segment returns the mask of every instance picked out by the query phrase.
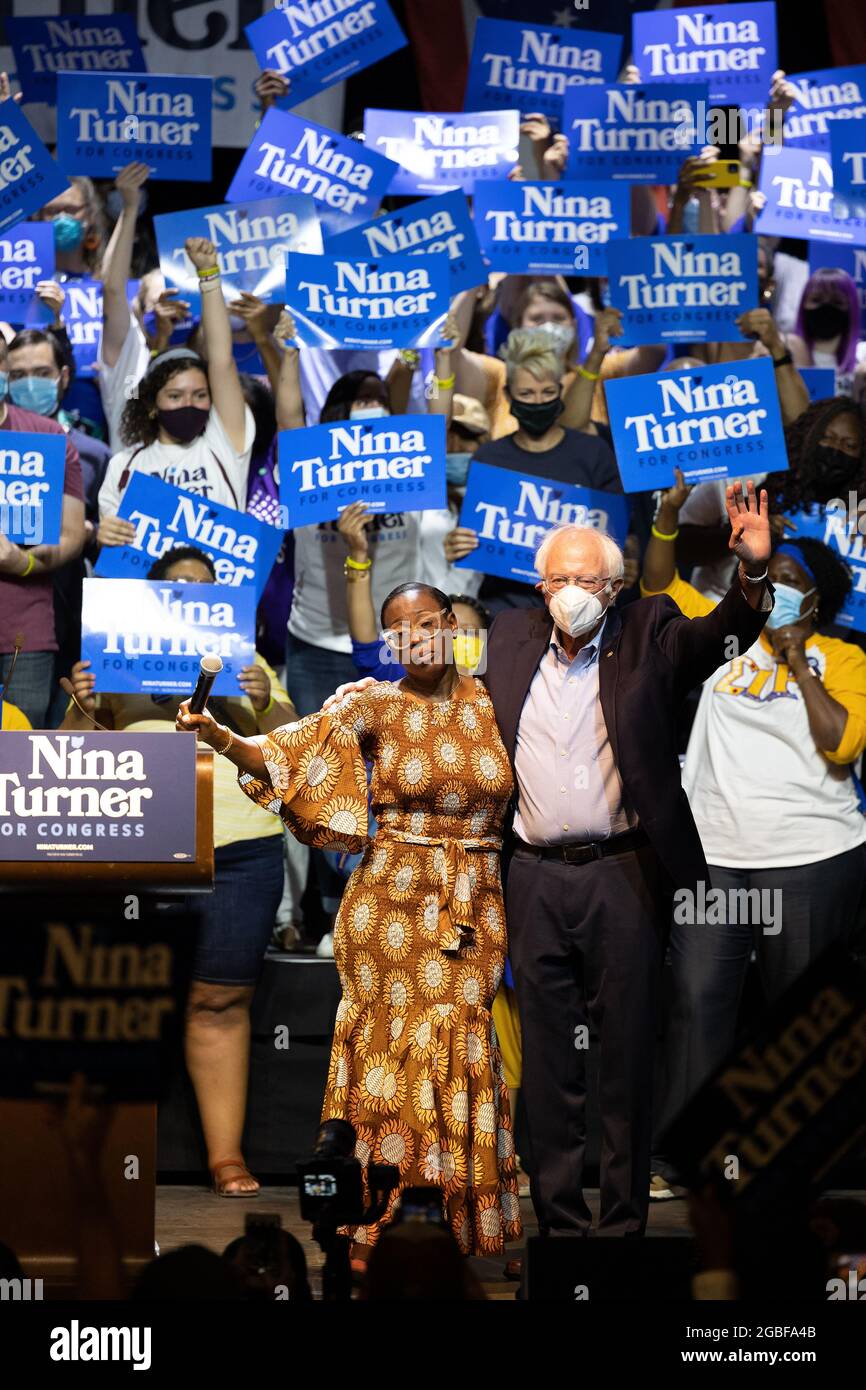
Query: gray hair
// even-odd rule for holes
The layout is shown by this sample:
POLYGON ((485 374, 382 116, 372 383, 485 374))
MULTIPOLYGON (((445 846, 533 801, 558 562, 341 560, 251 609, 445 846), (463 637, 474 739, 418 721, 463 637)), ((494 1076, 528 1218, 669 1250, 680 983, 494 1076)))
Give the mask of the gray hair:
POLYGON ((510 385, 517 370, 524 369, 539 381, 549 377, 559 382, 564 374, 565 366, 562 357, 552 348, 550 339, 533 328, 517 329, 510 332, 501 354, 505 361, 507 380, 510 385))
POLYGON ((611 579, 623 578, 624 572, 624 559, 622 550, 613 538, 596 527, 567 522, 551 528, 545 535, 537 548, 535 555, 535 568, 541 578, 545 577, 547 557, 554 542, 562 535, 581 537, 593 536, 599 543, 603 551, 611 579))

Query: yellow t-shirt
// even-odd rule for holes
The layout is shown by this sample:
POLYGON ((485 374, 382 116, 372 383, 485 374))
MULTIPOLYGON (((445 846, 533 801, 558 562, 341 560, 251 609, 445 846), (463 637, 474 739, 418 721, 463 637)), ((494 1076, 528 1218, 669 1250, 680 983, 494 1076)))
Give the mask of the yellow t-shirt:
POLYGON ((2 731, 26 731, 32 728, 30 722, 20 709, 7 701, 3 700, 0 704, 2 708, 2 731))
MULTIPOLYGON (((238 788, 236 767, 225 758, 214 756, 214 846, 218 848, 237 842, 282 834, 281 820, 260 808, 238 788)), ((173 732, 179 700, 173 699, 156 705, 149 695, 104 694, 98 697, 98 709, 111 713, 114 729, 135 732, 173 732)), ((217 702, 226 709, 237 729, 246 738, 258 733, 253 706, 247 698, 217 697, 217 702)), ((289 697, 266 661, 256 652, 254 661, 265 670, 271 683, 271 692, 275 701, 288 705, 289 697)))

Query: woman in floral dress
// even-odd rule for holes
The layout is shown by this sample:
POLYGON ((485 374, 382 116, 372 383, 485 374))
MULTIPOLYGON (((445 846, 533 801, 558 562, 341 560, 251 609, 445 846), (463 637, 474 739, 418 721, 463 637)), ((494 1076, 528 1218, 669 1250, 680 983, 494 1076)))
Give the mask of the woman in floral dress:
POLYGON ((504 968, 506 939, 499 856, 503 821, 513 782, 489 698, 479 680, 457 674, 449 640, 457 624, 444 593, 415 583, 394 590, 381 609, 386 636, 408 673, 400 683, 375 683, 322 711, 260 737, 239 739, 209 718, 180 711, 177 728, 190 729, 238 765, 242 789, 262 806, 281 815, 293 833, 307 844, 364 853, 346 888, 335 927, 334 950, 342 985, 322 1117, 346 1119, 355 1127, 359 1160, 394 1164, 400 1169, 400 1183, 380 1224, 348 1229, 357 1245, 372 1245, 406 1186, 436 1186, 442 1189, 446 1218, 464 1253, 493 1255, 521 1234, 511 1119, 491 1007, 504 968), (369 840, 365 759, 372 765, 371 802, 377 830, 369 840))

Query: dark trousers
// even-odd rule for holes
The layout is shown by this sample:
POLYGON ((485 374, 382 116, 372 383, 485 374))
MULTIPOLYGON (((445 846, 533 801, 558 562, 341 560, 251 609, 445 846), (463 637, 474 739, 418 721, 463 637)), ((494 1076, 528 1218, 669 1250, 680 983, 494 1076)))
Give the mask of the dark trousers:
POLYGON ((763 911, 745 914, 750 920, 716 923, 676 922, 676 911, 670 937, 672 1002, 665 1044, 664 1074, 653 1168, 671 1178, 677 1177, 661 1150, 663 1130, 733 1047, 736 1039, 739 1002, 751 954, 754 949, 766 1001, 772 1005, 827 946, 853 932, 866 885, 866 844, 852 850, 811 864, 777 869, 739 869, 709 865, 711 888, 725 891, 727 903, 735 890, 752 890, 771 895, 766 902, 782 910, 774 921, 763 911))
POLYGON ((509 950, 521 1024, 523 1048, 522 1098, 526 1114, 532 1199, 542 1234, 587 1235, 592 1220, 582 1189, 586 1134, 586 1036, 591 1025, 599 1040, 599 1100, 602 1125, 599 1235, 642 1235, 646 1224, 650 1168, 653 1061, 659 970, 670 898, 663 890, 658 860, 649 846, 578 865, 567 865, 517 849, 509 865, 506 892, 509 950))

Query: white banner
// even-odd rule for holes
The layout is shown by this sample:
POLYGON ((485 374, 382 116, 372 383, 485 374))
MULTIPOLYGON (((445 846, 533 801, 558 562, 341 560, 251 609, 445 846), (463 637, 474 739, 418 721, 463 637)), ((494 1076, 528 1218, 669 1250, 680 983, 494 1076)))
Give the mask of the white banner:
MULTIPOLYGON (((82 0, 74 6, 75 13, 102 17, 120 10, 134 15, 148 70, 153 73, 204 75, 214 77, 213 144, 244 149, 248 145, 260 112, 253 88, 259 69, 244 35, 244 27, 275 7, 272 0, 129 0, 112 5, 109 0, 82 0)), ((339 84, 293 109, 298 113, 339 132, 342 122, 345 85, 339 84)), ((61 12, 60 0, 4 0, 3 18, 53 17, 61 12)), ((55 110, 44 105, 27 105, 26 114, 44 140, 53 143, 56 137, 55 110)), ((9 45, 0 46, 0 67, 9 73, 15 90, 15 60, 9 45)))

